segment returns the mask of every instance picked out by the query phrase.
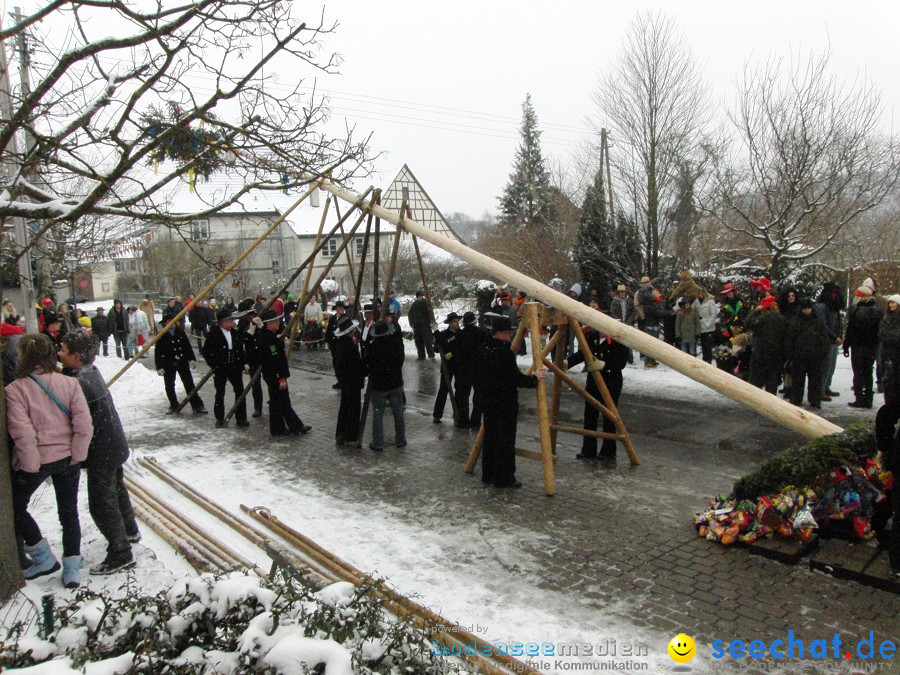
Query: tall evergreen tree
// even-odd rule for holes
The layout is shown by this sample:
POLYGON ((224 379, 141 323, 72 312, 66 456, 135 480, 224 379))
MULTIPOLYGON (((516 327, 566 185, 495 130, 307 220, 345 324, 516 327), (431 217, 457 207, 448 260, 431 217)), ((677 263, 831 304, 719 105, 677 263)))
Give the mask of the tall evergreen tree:
POLYGON ((501 224, 517 229, 526 227, 546 225, 552 218, 549 175, 545 165, 541 150, 537 117, 533 107, 530 94, 528 94, 522 106, 523 114, 521 129, 521 141, 516 153, 514 169, 500 199, 501 207, 501 224))
POLYGON ((582 280, 597 288, 610 289, 619 284, 634 280, 640 270, 641 256, 641 240, 635 224, 620 214, 614 221, 609 215, 606 200, 602 166, 595 176, 593 184, 587 188, 581 212, 580 225, 573 253, 574 259, 580 271, 582 280))

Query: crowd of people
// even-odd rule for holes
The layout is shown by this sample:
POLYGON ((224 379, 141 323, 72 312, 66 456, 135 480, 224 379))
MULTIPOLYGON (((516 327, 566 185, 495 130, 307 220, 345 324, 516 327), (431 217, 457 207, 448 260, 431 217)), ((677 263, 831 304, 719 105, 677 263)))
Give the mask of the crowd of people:
MULTIPOLYGON (((117 356, 130 360, 157 329, 152 301, 148 298, 137 307, 125 307, 117 299, 107 314, 101 307, 91 319, 79 311, 43 301, 38 335, 24 335, 23 322, 9 301, 3 303, 2 351, 13 452, 15 519, 27 579, 53 572, 60 567, 26 508, 33 491, 48 476, 54 481, 63 529, 63 581, 77 586, 80 563, 77 491, 80 468, 87 468, 90 513, 109 543, 107 558, 91 572, 102 574, 134 564, 129 544, 140 538, 123 482, 122 466, 129 451, 112 399, 92 361, 99 353, 107 357, 109 337, 113 338, 117 356)), ((573 283, 567 295, 771 392, 800 405, 805 393, 812 408, 838 395, 831 383, 839 351, 852 358, 854 407, 872 408, 875 391, 886 395, 876 419, 878 447, 887 466, 898 456, 896 427, 900 414, 900 295, 880 296, 871 278, 857 288, 847 311, 838 285, 827 283, 814 300, 789 287, 775 290, 767 278, 753 279, 745 298, 728 282, 714 296, 684 272, 669 291, 662 280, 644 277, 636 290, 621 284, 606 294, 573 283)), ((364 389, 372 406, 371 451, 385 451, 384 414, 391 409, 394 447, 406 447, 403 335, 398 322, 403 309, 392 292, 384 312, 378 300, 358 306, 355 300, 333 302, 330 313, 312 296, 302 310, 289 294, 214 302, 196 302, 187 314, 191 338, 183 315, 170 327, 185 306, 177 296, 166 301, 159 326, 168 328, 155 344, 154 357, 173 414, 186 405, 174 389, 178 377, 187 393, 195 389, 192 370, 200 355, 213 373, 215 427, 226 427, 225 395, 230 387, 236 400, 234 411, 237 428, 249 427, 247 402, 241 395, 249 383, 254 418, 262 415, 265 383, 271 436, 301 435, 311 431, 293 408, 288 387, 287 324, 296 323, 296 344, 329 348, 340 399, 334 438, 336 446, 360 443, 364 389)), ((498 488, 517 488, 515 446, 519 388, 535 388, 545 372, 521 373, 509 345, 523 317, 527 294, 498 287, 490 302, 461 315, 451 312, 436 331, 433 311, 420 290, 407 313, 418 360, 438 360, 441 378, 431 417, 442 423, 448 397, 453 397, 454 425, 463 430, 484 427, 481 480, 498 488)), ((617 404, 633 350, 586 325, 585 335, 592 357, 584 388, 593 399, 600 399, 597 372, 617 404)), ((615 425, 604 415, 602 444, 592 435, 584 435, 578 460, 615 459, 615 425)), ((584 429, 597 431, 601 419, 595 404, 584 402, 584 429)), ((564 370, 586 361, 570 334, 564 370)), ((189 399, 194 414, 208 414, 199 392, 189 399)), ((658 367, 651 355, 641 355, 646 369, 658 367)), ((892 568, 900 570, 900 550, 891 559, 892 568)))

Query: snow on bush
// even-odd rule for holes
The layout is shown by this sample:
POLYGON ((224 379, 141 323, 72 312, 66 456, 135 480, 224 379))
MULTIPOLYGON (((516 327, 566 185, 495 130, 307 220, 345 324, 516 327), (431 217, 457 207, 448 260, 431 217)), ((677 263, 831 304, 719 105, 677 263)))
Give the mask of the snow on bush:
POLYGON ((135 672, 224 673, 257 673, 293 675, 315 672, 337 675, 356 673, 451 673, 452 666, 432 650, 427 632, 415 627, 409 617, 399 620, 387 614, 372 590, 381 582, 368 580, 358 587, 342 581, 315 592, 290 582, 271 582, 238 572, 219 577, 208 575, 187 579, 154 596, 143 595, 129 581, 118 595, 81 588, 69 603, 56 609, 55 633, 43 639, 34 634, 38 627, 13 626, 0 651, 0 670, 31 675, 70 673, 105 675, 135 672))
POLYGON ((327 294, 333 294, 339 290, 339 286, 336 280, 330 279, 326 279, 321 282, 319 287, 321 291, 327 294))

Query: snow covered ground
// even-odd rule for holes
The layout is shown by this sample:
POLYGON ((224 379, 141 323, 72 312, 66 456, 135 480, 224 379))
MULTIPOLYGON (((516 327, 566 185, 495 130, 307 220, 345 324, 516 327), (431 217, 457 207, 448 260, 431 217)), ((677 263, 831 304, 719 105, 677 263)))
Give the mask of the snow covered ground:
MULTIPOLYGON (((523 575, 535 570, 538 563, 522 552, 523 539, 536 536, 524 528, 490 534, 490 544, 495 556, 487 560, 481 553, 487 541, 477 522, 446 522, 437 508, 433 520, 412 525, 397 508, 348 489, 342 498, 324 494, 312 480, 293 480, 287 485, 277 477, 253 468, 251 480, 245 456, 218 434, 192 435, 189 442, 180 441, 185 421, 158 414, 167 407, 160 377, 140 365, 131 368, 111 389, 135 456, 146 454, 145 437, 169 433, 172 443, 153 449, 153 455, 170 471, 238 515, 240 504, 266 506, 308 536, 362 570, 386 577, 391 585, 452 620, 485 629, 479 636, 496 643, 546 643, 550 635, 555 643, 596 643, 599 635, 626 644, 658 645, 670 638, 622 622, 619 607, 585 610, 589 602, 520 584, 520 575, 509 575, 508 566, 514 564, 523 575)), ((135 583, 149 593, 172 587, 176 579, 195 575, 185 560, 147 527, 143 528, 144 541, 136 547, 140 563, 132 575, 135 583)), ((627 392, 722 406, 721 396, 662 365, 653 371, 630 365, 626 373, 627 392)), ((263 552, 131 462, 128 471, 242 554, 266 569, 270 563, 263 552)), ((849 360, 840 356, 833 386, 843 396, 823 404, 825 416, 872 418, 873 412, 848 409, 851 374, 849 360)), ((43 486, 33 500, 33 513, 56 549, 61 539, 52 488, 43 486)), ((82 482, 81 508, 85 565, 97 564, 105 555, 105 543, 89 516, 82 482)), ((23 593, 39 605, 44 592, 67 595, 55 574, 28 584, 23 593)), ((124 577, 85 577, 86 585, 118 589, 124 577)), ((96 362, 108 380, 125 362, 112 357, 96 362)), ((672 664, 667 658, 651 664, 651 672, 670 671, 672 664)), ((439 310, 439 322, 448 311, 466 309, 450 304, 439 310)), ((700 656, 690 665, 704 671, 705 665, 700 656)), ((329 441, 322 438, 322 452, 332 449, 329 441)), ((406 341, 407 353, 416 353, 412 341, 406 341)), ((520 364, 527 365, 529 357, 520 357, 520 364)))

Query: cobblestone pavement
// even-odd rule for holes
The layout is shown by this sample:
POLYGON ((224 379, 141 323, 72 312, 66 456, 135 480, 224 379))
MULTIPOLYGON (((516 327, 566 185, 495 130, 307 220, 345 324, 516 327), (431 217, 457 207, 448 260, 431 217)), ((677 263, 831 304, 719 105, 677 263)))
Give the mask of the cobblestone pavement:
MULTIPOLYGON (((621 447, 616 465, 576 461, 581 437, 560 434, 554 498, 544 494, 539 462, 519 458, 517 475, 526 487, 512 492, 483 487, 477 476, 463 474, 462 468, 475 433, 453 428, 449 401, 442 424, 432 423, 433 397, 439 383, 436 363, 408 357, 404 370, 408 403, 406 422, 409 447, 378 455, 367 450, 340 448, 328 453, 275 456, 275 469, 313 480, 323 492, 346 496, 348 487, 403 510, 411 523, 433 515, 437 504, 447 522, 470 517, 473 509, 497 527, 525 528, 536 534, 528 554, 541 563, 538 574, 522 581, 576 597, 608 612, 624 597, 632 601, 620 611, 624 622, 673 635, 683 631, 705 646, 716 640, 786 639, 788 629, 807 644, 840 633, 844 644, 855 644, 872 630, 878 640, 900 638, 900 596, 810 571, 805 562, 790 566, 749 554, 745 548, 720 546, 697 537, 690 518, 714 493, 729 491, 735 479, 799 437, 727 400, 705 405, 629 396, 627 374, 621 409, 642 464, 632 467, 621 447)), ((293 401, 302 418, 326 439, 332 439, 338 400, 328 352, 303 352, 295 362, 296 373, 290 382, 293 401)), ((539 450, 531 392, 523 391, 517 446, 539 450)), ((561 417, 580 422, 582 399, 564 388, 561 417)), ((393 438, 390 414, 385 414, 386 441, 393 438)))

